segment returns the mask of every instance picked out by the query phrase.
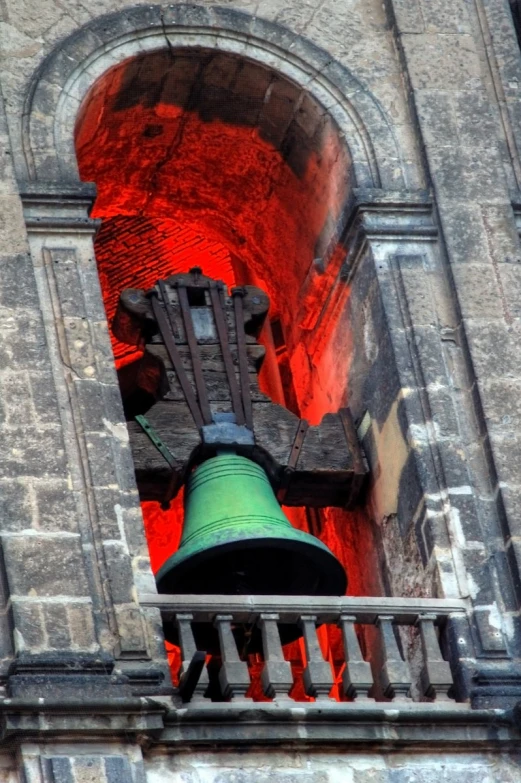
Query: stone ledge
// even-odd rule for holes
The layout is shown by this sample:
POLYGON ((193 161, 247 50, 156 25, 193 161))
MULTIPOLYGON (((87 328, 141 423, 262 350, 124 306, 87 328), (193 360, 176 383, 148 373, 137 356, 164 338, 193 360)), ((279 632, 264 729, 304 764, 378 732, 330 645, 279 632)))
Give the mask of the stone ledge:
POLYGON ((0 700, 0 743, 12 748, 14 743, 46 738, 65 738, 72 736, 91 740, 106 737, 132 737, 157 747, 211 746, 223 749, 240 746, 296 746, 301 749, 309 746, 346 744, 361 747, 375 746, 392 748, 410 746, 439 747, 457 749, 506 749, 518 747, 521 736, 516 710, 472 710, 468 704, 406 704, 390 707, 381 704, 321 703, 298 705, 289 701, 269 704, 240 703, 195 705, 184 708, 172 708, 170 699, 134 699, 62 700, 42 699, 32 700, 20 698, 0 700))
POLYGON ((68 232, 94 234, 102 222, 98 219, 88 217, 96 196, 96 189, 94 183, 77 182, 73 184, 69 183, 62 184, 54 182, 20 183, 20 194, 22 201, 26 226, 30 233, 64 233, 68 232))
POLYGON ((121 698, 88 700, 80 697, 75 699, 35 699, 17 698, 0 700, 0 744, 11 748, 14 742, 25 742, 31 739, 44 737, 71 736, 93 739, 107 737, 113 738, 120 736, 127 739, 131 736, 145 737, 148 742, 160 736, 164 726, 163 717, 168 710, 166 706, 158 701, 146 698, 121 698))
POLYGON ((177 746, 188 745, 215 745, 236 747, 240 745, 295 745, 302 746, 348 744, 384 747, 420 745, 471 749, 478 749, 518 746, 520 735, 513 713, 503 710, 473 710, 466 704, 414 704, 389 707, 372 704, 361 706, 348 703, 315 703, 303 705, 252 704, 215 704, 189 707, 170 711, 165 717, 165 728, 159 739, 160 744, 177 746))

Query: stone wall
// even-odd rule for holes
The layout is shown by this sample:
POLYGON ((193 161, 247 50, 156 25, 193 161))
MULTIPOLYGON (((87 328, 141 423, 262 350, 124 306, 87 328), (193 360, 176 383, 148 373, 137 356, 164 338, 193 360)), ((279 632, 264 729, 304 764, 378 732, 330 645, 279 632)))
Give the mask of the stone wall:
POLYGON ((521 764, 518 756, 479 753, 443 754, 443 758, 427 751, 422 753, 414 752, 371 754, 362 751, 350 753, 339 751, 329 753, 308 751, 304 753, 273 751, 269 753, 255 752, 240 754, 229 752, 216 755, 209 753, 199 754, 196 762, 188 755, 182 753, 172 757, 151 757, 146 759, 146 783, 246 783, 254 777, 256 783, 361 783, 430 783, 450 781, 457 783, 473 783, 478 778, 484 783, 516 783, 521 777, 521 764))
MULTIPOLYGON (((0 395, 1 685, 13 698, 70 697, 129 699, 136 693, 161 697, 165 667, 157 613, 139 609, 139 591, 154 590, 91 241, 96 225, 87 217, 94 190, 79 182, 74 150, 74 125, 81 100, 106 69, 128 57, 161 48, 205 45, 255 60, 305 88, 329 112, 350 148, 356 180, 342 230, 346 257, 321 317, 326 320, 345 286, 352 286, 348 312, 354 339, 346 386, 372 472, 371 509, 380 533, 381 557, 389 593, 467 597, 472 611, 471 626, 453 624, 447 643, 463 662, 459 680, 460 695, 478 706, 512 707, 521 697, 521 534, 519 530, 521 345, 520 340, 521 259, 513 202, 518 212, 521 171, 521 59, 507 0, 345 0, 341 3, 294 0, 235 0, 224 7, 130 4, 113 0, 98 3, 4 0, 0 3, 1 87, 5 108, 0 114, 0 395)), ((55 746, 20 745, 18 765, 28 783, 142 782, 241 783, 253 775, 256 780, 401 783, 437 780, 519 781, 519 760, 496 753, 333 755, 308 750, 167 755, 166 746, 147 754, 145 774, 138 746, 97 749, 67 744, 67 719, 49 729, 43 718, 38 730, 51 732, 55 746)), ((24 730, 10 727, 19 745, 24 730)), ((90 741, 104 733, 97 723, 90 741)))

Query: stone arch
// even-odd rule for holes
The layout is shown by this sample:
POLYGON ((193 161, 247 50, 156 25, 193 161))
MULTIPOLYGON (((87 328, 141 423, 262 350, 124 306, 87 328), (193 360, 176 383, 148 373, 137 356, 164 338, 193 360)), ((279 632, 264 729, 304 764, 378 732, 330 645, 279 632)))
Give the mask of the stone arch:
POLYGON ((328 113, 336 123, 350 150, 356 184, 361 187, 379 188, 396 190, 407 186, 400 150, 391 125, 376 100, 351 73, 324 51, 302 37, 280 26, 232 9, 179 5, 163 7, 156 5, 135 7, 101 17, 68 38, 46 58, 34 76, 24 105, 23 148, 27 170, 25 175, 29 181, 57 181, 73 183, 79 180, 74 147, 74 125, 81 102, 95 81, 111 67, 141 53, 171 47, 203 47, 241 56, 274 69, 307 91, 328 113))
MULTIPOLYGON (((206 240, 221 240, 233 259, 232 268, 237 275, 235 282, 265 283, 283 340, 271 352, 272 366, 283 366, 292 381, 277 380, 282 388, 281 402, 288 402, 288 390, 294 394, 297 411, 315 423, 331 409, 338 408, 345 397, 351 333, 346 304, 349 292, 339 268, 345 256, 343 222, 352 208, 354 184, 380 188, 384 182, 380 162, 360 116, 344 99, 325 91, 319 81, 319 72, 300 61, 299 69, 291 62, 287 65, 269 52, 276 47, 263 45, 264 59, 260 60, 259 45, 253 54, 251 41, 237 42, 237 37, 229 36, 220 47, 213 45, 207 31, 202 34, 199 30, 189 38, 184 27, 181 34, 168 34, 168 49, 159 35, 137 49, 124 48, 121 58, 98 55, 96 68, 88 61, 83 71, 89 76, 82 82, 77 68, 73 69, 62 94, 57 101, 57 116, 67 123, 67 130, 55 121, 56 140, 61 143, 57 174, 61 182, 73 181, 76 175, 76 155, 83 179, 97 182, 98 198, 92 215, 104 221, 95 245, 99 274, 110 321, 108 301, 122 284, 122 267, 127 268, 133 280, 126 285, 149 287, 140 279, 136 284, 137 268, 145 275, 156 273, 158 258, 157 234, 164 232, 166 236, 174 223, 190 227, 206 240), (214 117, 225 125, 246 129, 253 136, 253 129, 242 115, 238 116, 235 102, 233 121, 219 113, 202 87, 206 73, 193 63, 187 69, 197 74, 197 90, 193 93, 192 78, 186 104, 177 93, 178 82, 170 79, 171 71, 181 59, 203 61, 207 67, 206 57, 215 58, 215 52, 222 60, 241 61, 250 71, 243 88, 247 96, 249 86, 255 85, 255 72, 263 70, 272 87, 271 78, 279 78, 286 88, 311 96, 309 115, 316 107, 334 128, 336 154, 329 156, 333 164, 325 174, 320 164, 310 168, 314 178, 306 179, 306 162, 293 160, 287 147, 283 156, 280 143, 273 143, 271 154, 278 159, 271 164, 279 170, 286 168, 307 190, 292 191, 285 176, 276 177, 280 196, 270 199, 276 209, 264 213, 266 223, 273 228, 252 235, 251 226, 255 225, 249 206, 268 201, 249 197, 249 191, 241 189, 240 194, 247 206, 241 210, 239 191, 231 193, 222 188, 231 204, 226 207, 205 178, 204 209, 201 209, 201 195, 195 187, 197 216, 192 211, 191 184, 201 180, 201 165, 192 178, 190 170, 192 160, 189 140, 177 158, 183 161, 182 167, 167 171, 171 158, 158 151, 157 144, 164 144, 171 155, 169 122, 175 126, 180 116, 192 115, 182 131, 190 128, 206 138, 214 117), (147 196, 145 207, 136 209, 116 199, 111 203, 113 191, 105 188, 105 170, 100 171, 100 166, 108 168, 108 179, 124 185, 120 191, 127 193, 138 168, 128 163, 127 155, 137 147, 139 156, 148 161, 152 159, 143 152, 143 140, 149 127, 155 131, 149 136, 161 161, 161 177, 154 168, 154 194, 176 192, 176 203, 165 208, 156 201, 152 210, 147 196), (316 193, 325 182, 340 181, 332 200, 321 199, 320 208, 314 213, 316 193), (121 233, 133 237, 128 246, 125 241, 124 262, 114 263, 118 235, 123 219, 127 222, 121 233), (327 309, 330 339, 314 341, 315 325, 327 309), (157 104, 162 106, 161 120, 145 117, 133 113, 136 108, 154 111, 157 104), (274 220, 278 205, 285 220, 284 242, 276 229, 280 224, 274 220), (119 140, 135 139, 120 160, 111 153, 120 151, 119 140), (178 177, 175 191, 158 184, 157 176, 164 181, 178 177), (123 183, 113 175, 120 165, 131 178, 123 183), (159 233, 155 221, 148 241, 145 236, 149 221, 165 220, 159 233), (74 139, 72 122, 77 125, 76 150, 68 150, 68 139, 74 139), (121 132, 123 115, 128 111, 130 133, 121 132), (295 206, 299 198, 310 207, 304 215, 295 206), (228 232, 225 217, 233 215, 234 232, 228 232), (341 350, 346 362, 335 362, 334 353, 341 350), (117 139, 113 150, 106 145, 110 139, 117 139), (302 234, 302 245, 290 240, 302 234), (170 85, 168 101, 164 92, 166 84, 170 85), (139 76, 141 67, 146 73, 142 83, 139 76), (266 238, 268 234, 277 239, 271 244, 266 238), (138 245, 140 249, 136 258, 132 254, 138 245), (269 264, 261 265, 262 259, 269 259, 269 264), (314 359, 307 358, 308 348, 314 359), (65 107, 75 107, 68 113, 65 107), (214 204, 223 208, 215 211, 214 204), (150 101, 144 99, 149 91, 150 101), (205 135, 200 126, 206 126, 205 135), (297 196, 289 199, 290 192, 297 196), (86 160, 94 162, 85 166, 86 160)), ((362 548, 339 534, 342 523, 339 512, 332 510, 326 518, 323 534, 349 559, 362 548)), ((178 521, 174 524, 171 517, 164 523, 157 521, 157 509, 144 508, 146 528, 150 539, 156 542, 165 538, 159 531, 167 528, 176 534, 180 529, 181 513, 176 513, 178 521)), ((133 412, 124 388, 124 366, 130 356, 121 354, 120 374, 126 415, 130 421, 133 412)), ((363 515, 353 517, 351 528, 352 539, 364 538, 363 515)), ((221 180, 225 185, 230 183, 228 163, 218 158, 223 165, 216 168, 227 174, 221 180)), ((395 168, 396 158, 390 153, 381 160, 395 168)), ((301 525, 309 524, 304 509, 298 509, 301 525)), ((386 174, 385 182, 389 187, 403 184, 402 180, 392 182, 386 174)), ((321 161, 327 158, 325 145, 321 149, 321 161)), ((372 549, 372 537, 367 535, 367 549, 372 549)), ((258 141, 268 143, 268 139, 260 132, 258 141)), ((158 552, 156 566, 165 552, 156 548, 158 552)), ((48 162, 43 151, 41 162, 45 167, 48 162)), ((219 127, 221 135, 226 133, 216 122, 213 127, 219 127)), ((173 546, 172 539, 167 540, 168 547, 173 546)), ((173 264, 171 252, 167 263, 173 264)), ((188 140, 195 138, 187 131, 188 140)), ((221 179, 215 177, 215 182, 220 185, 221 179)), ((195 143, 196 152, 202 148, 195 143)), ((171 251, 174 244, 167 243, 171 251)), ((211 273, 200 263, 206 273, 211 273)))

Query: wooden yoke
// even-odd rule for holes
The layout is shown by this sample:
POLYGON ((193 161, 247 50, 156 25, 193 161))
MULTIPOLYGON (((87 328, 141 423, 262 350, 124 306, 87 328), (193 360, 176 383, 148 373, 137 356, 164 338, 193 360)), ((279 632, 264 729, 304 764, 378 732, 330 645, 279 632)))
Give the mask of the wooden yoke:
POLYGON ((137 479, 142 499, 155 500, 168 504, 183 484, 192 467, 226 448, 257 462, 266 470, 280 501, 289 506, 328 506, 351 507, 359 493, 366 472, 349 410, 344 408, 336 414, 327 414, 318 426, 312 426, 282 406, 274 403, 259 390, 257 374, 264 358, 265 348, 256 342, 269 309, 269 298, 262 290, 253 286, 232 289, 229 297, 223 284, 203 275, 196 267, 187 274, 173 275, 150 290, 126 289, 121 295, 113 326, 114 333, 121 341, 143 348, 143 357, 119 371, 137 479))

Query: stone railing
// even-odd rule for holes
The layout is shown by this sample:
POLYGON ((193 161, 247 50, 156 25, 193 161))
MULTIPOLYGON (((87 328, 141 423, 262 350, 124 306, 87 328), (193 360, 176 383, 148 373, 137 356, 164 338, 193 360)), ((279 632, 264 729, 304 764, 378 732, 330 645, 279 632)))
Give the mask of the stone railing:
POLYGON ((334 676, 330 662, 324 658, 317 633, 318 626, 336 625, 342 631, 343 655, 340 692, 359 706, 385 702, 396 702, 403 706, 413 703, 412 696, 424 706, 431 702, 453 703, 451 668, 440 650, 440 636, 448 616, 466 614, 466 603, 461 599, 443 599, 257 596, 147 595, 141 597, 141 605, 159 608, 165 622, 174 624, 177 629, 181 658, 179 669, 179 694, 186 705, 208 703, 209 676, 205 664, 208 652, 200 642, 201 638, 213 639, 214 654, 220 662, 218 681, 222 698, 234 702, 244 701, 251 685, 251 670, 237 646, 238 633, 255 633, 262 666, 260 679, 265 696, 275 701, 287 699, 294 682, 291 666, 285 658, 281 640, 293 628, 291 639, 300 636, 304 642, 305 660, 302 676, 303 688, 308 697, 329 702, 334 676), (365 628, 369 631, 370 646, 364 657, 359 642, 359 632, 365 628), (411 644, 401 644, 398 629, 416 627, 410 635, 411 644))

